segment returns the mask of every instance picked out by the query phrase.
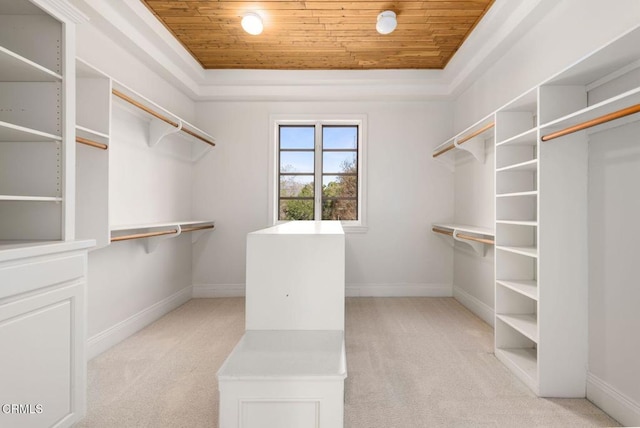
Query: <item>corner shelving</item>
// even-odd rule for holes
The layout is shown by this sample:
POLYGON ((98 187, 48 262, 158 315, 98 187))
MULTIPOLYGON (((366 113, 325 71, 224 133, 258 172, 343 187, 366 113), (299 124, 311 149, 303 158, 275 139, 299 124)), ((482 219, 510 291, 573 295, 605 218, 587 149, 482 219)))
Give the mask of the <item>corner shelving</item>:
POLYGON ((496 138, 495 201, 496 205, 495 310, 495 355, 539 396, 584 397, 586 385, 587 313, 588 276, 587 207, 588 147, 589 135, 640 120, 640 50, 640 25, 499 109, 496 113, 496 138))
POLYGON ((496 202, 495 311, 495 355, 537 393, 538 385, 537 350, 539 337, 537 309, 538 284, 536 278, 538 251, 537 242, 538 220, 537 216, 538 188, 538 97, 537 90, 532 89, 496 111, 496 202))

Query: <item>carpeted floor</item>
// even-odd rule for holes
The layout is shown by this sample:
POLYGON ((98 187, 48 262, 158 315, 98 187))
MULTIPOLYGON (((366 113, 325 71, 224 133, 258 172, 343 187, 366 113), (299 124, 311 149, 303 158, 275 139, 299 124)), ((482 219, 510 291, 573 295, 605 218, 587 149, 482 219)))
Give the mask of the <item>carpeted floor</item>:
MULTIPOLYGON (((538 399, 493 356, 493 329, 451 298, 348 298, 346 305, 346 336, 348 375, 345 386, 345 428, 486 427, 566 427, 619 426, 616 422, 585 399, 538 399)), ((222 298, 218 299, 194 299, 91 361, 88 374, 88 415, 77 427, 190 427, 217 427, 218 397, 215 373, 244 332, 244 298, 222 298)))

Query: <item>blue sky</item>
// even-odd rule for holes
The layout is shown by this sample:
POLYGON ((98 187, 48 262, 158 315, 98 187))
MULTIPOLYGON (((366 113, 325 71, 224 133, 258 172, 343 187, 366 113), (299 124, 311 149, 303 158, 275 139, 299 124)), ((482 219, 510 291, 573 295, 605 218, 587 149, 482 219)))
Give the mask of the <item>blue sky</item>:
MULTIPOLYGON (((290 149, 312 149, 314 146, 314 127, 304 127, 284 127, 280 129, 280 144, 281 148, 290 149)), ((326 149, 333 149, 337 148, 348 149, 357 147, 357 127, 323 127, 323 147, 326 149)), ((285 167, 289 166, 292 168, 285 168, 290 172, 313 172, 313 167, 314 157, 312 152, 283 152, 281 155, 281 167, 285 167)), ((340 172, 340 165, 344 160, 355 161, 356 157, 355 153, 351 152, 328 152, 323 154, 323 168, 324 172, 340 172)))

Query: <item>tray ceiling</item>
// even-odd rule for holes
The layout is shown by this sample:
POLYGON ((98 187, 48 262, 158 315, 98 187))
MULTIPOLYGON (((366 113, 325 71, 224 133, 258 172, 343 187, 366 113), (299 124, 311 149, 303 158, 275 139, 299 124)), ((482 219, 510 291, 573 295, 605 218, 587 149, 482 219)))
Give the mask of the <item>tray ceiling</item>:
POLYGON ((299 70, 328 69, 332 70, 365 69, 443 69, 495 0, 445 1, 434 0, 385 2, 381 1, 256 1, 252 2, 227 0, 213 1, 177 1, 141 0, 149 9, 182 44, 205 69, 284 69, 299 70), (397 28, 391 34, 381 35, 376 30, 377 15, 386 9, 397 13, 397 28), (264 31, 255 37, 244 32, 240 24, 242 16, 249 12, 260 14, 264 24, 264 31))

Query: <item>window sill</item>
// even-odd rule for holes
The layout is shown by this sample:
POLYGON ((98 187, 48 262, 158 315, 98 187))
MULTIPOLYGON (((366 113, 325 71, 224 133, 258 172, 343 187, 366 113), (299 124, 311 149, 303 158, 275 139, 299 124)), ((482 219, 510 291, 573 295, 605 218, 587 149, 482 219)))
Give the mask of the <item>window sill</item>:
POLYGON ((348 225, 343 224, 342 226, 345 233, 350 234, 358 234, 367 233, 368 231, 368 226, 354 224, 354 225, 348 225))

